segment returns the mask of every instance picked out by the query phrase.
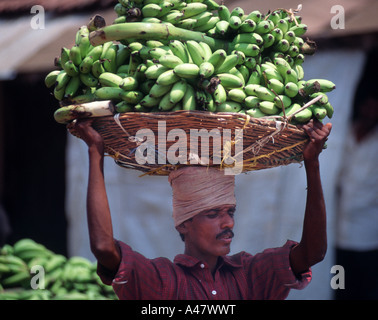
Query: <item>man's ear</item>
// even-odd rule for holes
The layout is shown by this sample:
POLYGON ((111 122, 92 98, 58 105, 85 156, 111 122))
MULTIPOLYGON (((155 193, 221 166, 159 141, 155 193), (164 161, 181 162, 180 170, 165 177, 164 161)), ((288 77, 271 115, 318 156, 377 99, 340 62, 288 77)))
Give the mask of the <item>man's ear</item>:
POLYGON ((179 233, 184 235, 186 234, 188 229, 187 226, 187 221, 186 221, 184 222, 183 222, 179 225, 176 227, 176 229, 179 233))

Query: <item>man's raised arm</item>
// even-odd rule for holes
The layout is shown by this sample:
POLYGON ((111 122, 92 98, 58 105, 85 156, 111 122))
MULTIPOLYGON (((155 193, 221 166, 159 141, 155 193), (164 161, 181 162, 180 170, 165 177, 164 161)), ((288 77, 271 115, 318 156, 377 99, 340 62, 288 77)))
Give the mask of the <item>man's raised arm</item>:
POLYGON ((330 133, 332 126, 330 123, 324 125, 320 122, 316 120, 312 120, 307 124, 302 127, 311 139, 303 150, 303 154, 307 181, 307 196, 302 237, 300 243, 296 246, 292 248, 290 255, 290 261, 292 269, 295 274, 299 274, 309 269, 310 267, 323 260, 326 253, 327 247, 326 220, 326 210, 321 181, 319 167, 319 156, 330 133))
POLYGON ((89 164, 89 170, 87 196, 87 217, 91 250, 99 263, 110 271, 115 273, 118 269, 121 258, 120 253, 113 237, 113 232, 110 209, 106 192, 103 167, 104 163, 104 144, 102 138, 97 131, 93 129, 91 125, 93 120, 82 120, 71 124, 68 127, 69 130, 74 129, 79 135, 81 139, 85 141, 88 146, 89 164))

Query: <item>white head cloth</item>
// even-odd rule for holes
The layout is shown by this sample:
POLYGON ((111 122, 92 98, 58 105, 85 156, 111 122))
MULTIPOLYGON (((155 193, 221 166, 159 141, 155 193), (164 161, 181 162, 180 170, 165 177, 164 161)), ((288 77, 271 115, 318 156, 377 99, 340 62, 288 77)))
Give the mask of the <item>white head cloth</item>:
POLYGON ((168 179, 172 188, 173 197, 172 201, 173 207, 173 216, 175 227, 203 211, 222 205, 235 205, 236 201, 234 193, 235 179, 235 175, 225 175, 223 171, 211 167, 191 166, 187 166, 171 172, 168 179))

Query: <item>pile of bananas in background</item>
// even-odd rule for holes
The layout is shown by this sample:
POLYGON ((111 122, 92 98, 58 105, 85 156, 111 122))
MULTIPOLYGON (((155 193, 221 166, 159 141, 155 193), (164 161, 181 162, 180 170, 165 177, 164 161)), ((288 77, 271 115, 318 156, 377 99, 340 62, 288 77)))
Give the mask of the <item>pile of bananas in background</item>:
POLYGON ((56 58, 57 70, 50 72, 45 79, 46 86, 53 89, 53 93, 61 106, 103 100, 113 100, 117 112, 155 112, 185 110, 199 110, 213 112, 235 112, 244 113, 257 118, 267 116, 291 116, 292 123, 304 123, 315 117, 320 120, 333 115, 334 110, 326 94, 335 88, 335 83, 325 79, 305 79, 303 64, 306 54, 312 54, 314 49, 303 37, 307 29, 297 11, 280 9, 264 14, 257 10, 247 14, 240 6, 231 10, 225 5, 217 3, 213 0, 184 1, 178 0, 119 0, 114 9, 118 16, 113 23, 113 31, 120 37, 95 46, 91 44, 90 33, 96 29, 83 25, 76 34, 75 44, 69 49, 63 48, 60 57, 56 58), (143 27, 151 24, 181 29, 183 37, 168 40, 165 34, 148 38, 148 28, 143 27), (143 37, 122 37, 134 28, 137 23, 143 37), (300 110, 303 105, 320 95, 319 100, 308 108, 300 110), (200 41, 201 37, 211 37, 218 46, 213 46, 207 41, 200 41))
POLYGON ((112 300, 117 298, 111 286, 107 286, 102 283, 96 272, 97 265, 82 257, 76 256, 68 258, 62 255, 54 253, 43 245, 29 238, 25 238, 18 241, 12 246, 8 244, 4 245, 0 250, 0 300, 112 300), (35 287, 32 287, 33 277, 37 277, 34 282, 35 287), (44 288, 40 287, 43 280, 44 288), (43 270, 44 274, 42 275, 40 270, 43 270), (33 270, 35 267, 42 268, 33 270))

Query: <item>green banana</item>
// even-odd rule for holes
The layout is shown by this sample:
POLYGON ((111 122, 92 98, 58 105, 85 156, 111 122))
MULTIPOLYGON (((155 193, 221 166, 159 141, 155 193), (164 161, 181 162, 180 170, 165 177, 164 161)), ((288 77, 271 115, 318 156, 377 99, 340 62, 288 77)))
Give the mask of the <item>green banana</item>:
POLYGON ((241 33, 251 33, 255 31, 256 27, 256 23, 251 19, 245 19, 241 24, 238 30, 241 33))
POLYGON ((54 70, 50 72, 45 76, 44 82, 47 88, 49 88, 53 87, 56 82, 57 77, 61 72, 61 70, 54 70))
POLYGON ((272 91, 267 88, 263 86, 257 86, 254 90, 256 96, 260 99, 264 101, 266 101, 273 102, 276 96, 272 91))
POLYGON ((217 10, 218 12, 218 14, 221 20, 228 21, 229 21, 230 17, 231 17, 231 13, 227 6, 223 4, 219 6, 217 10))
POLYGON ((242 105, 240 103, 233 101, 226 101, 222 103, 221 103, 216 106, 216 112, 238 112, 242 109, 242 105))
POLYGON ((244 88, 244 90, 248 96, 257 96, 255 90, 261 86, 258 84, 247 84, 244 88))
POLYGON ((253 107, 251 108, 246 110, 246 114, 254 118, 258 118, 265 117, 266 115, 265 113, 261 111, 258 107, 253 107))
POLYGON ((90 73, 84 74, 85 73, 80 73, 79 76, 81 81, 85 86, 90 87, 96 87, 98 83, 99 82, 97 78, 90 73))
POLYGON ((156 64, 147 68, 147 69, 144 74, 147 79, 156 79, 163 73, 169 70, 168 68, 160 64, 156 64))
POLYGON ((116 60, 118 48, 118 45, 116 44, 111 44, 109 48, 105 52, 103 60, 104 60, 103 65, 105 70, 109 72, 115 73, 117 69, 117 64, 116 60))
POLYGON ((94 77, 99 78, 100 75, 105 72, 105 70, 103 66, 103 64, 100 60, 96 60, 95 62, 94 60, 91 70, 91 72, 94 77))
POLYGON ((79 47, 76 45, 75 45, 70 49, 69 54, 69 60, 70 60, 77 66, 79 66, 82 60, 81 52, 79 47))
POLYGON ((161 98, 159 97, 154 97, 150 95, 147 95, 143 97, 143 98, 139 103, 141 106, 149 108, 156 106, 158 106, 161 100, 161 98))
POLYGON ((162 56, 158 59, 158 63, 159 63, 166 67, 170 69, 172 69, 176 66, 184 63, 180 58, 174 55, 168 54, 162 56))
POLYGON ((185 110, 196 110, 197 105, 196 104, 195 95, 195 91, 192 85, 188 84, 187 85, 187 86, 185 94, 183 98, 182 99, 182 109, 185 110))
POLYGON ((168 45, 174 55, 182 60, 183 63, 188 63, 189 61, 189 55, 187 50, 185 46, 181 41, 177 40, 171 40, 168 45))
POLYGON ((45 272, 48 273, 49 273, 60 267, 66 263, 67 259, 66 257, 60 254, 54 254, 46 263, 45 267, 45 272))
MULTIPOLYGON (((300 108, 301 110, 301 105, 297 103, 292 103, 294 104, 289 105, 291 106, 285 107, 285 115, 288 116, 289 116, 295 112, 297 112, 300 108)), ((284 111, 283 111, 278 115, 283 116, 284 116, 284 111)), ((281 107, 282 109, 282 106, 281 107)))
POLYGON ((190 56, 194 64, 195 64, 199 67, 202 63, 206 61, 205 54, 202 48, 197 41, 191 40, 187 41, 186 42, 186 46, 188 50, 190 56))
POLYGON ((206 43, 201 41, 200 43, 199 41, 199 45, 202 49, 204 57, 204 62, 208 61, 208 60, 211 56, 213 52, 212 51, 211 47, 206 43))
POLYGON ((194 26, 193 31, 203 32, 207 32, 212 29, 213 29, 220 19, 218 16, 214 16, 214 14, 208 21, 208 22, 202 25, 198 26, 198 21, 195 27, 194 26))
POLYGON ((226 102, 227 98, 227 93, 225 89, 221 83, 219 83, 216 88, 213 94, 214 101, 216 105, 219 105, 225 102, 226 102))
POLYGON ((246 43, 251 44, 262 45, 264 41, 261 35, 255 32, 251 32, 249 33, 240 33, 238 34, 233 38, 232 45, 236 45, 238 43, 246 43))
POLYGON ((215 70, 215 69, 212 63, 204 61, 199 67, 199 76, 202 78, 208 78, 212 76, 215 70))
POLYGON ((205 11, 191 17, 196 20, 196 24, 195 22, 193 29, 198 28, 203 26, 206 25, 213 16, 213 13, 206 11, 205 11))
POLYGON ((322 105, 315 104, 310 107, 313 115, 319 120, 320 120, 324 119, 327 115, 327 109, 322 105))
POLYGON ((23 286, 24 282, 30 279, 30 275, 27 269, 16 274, 14 274, 2 280, 1 282, 4 287, 10 287, 19 286, 23 286))
POLYGON ((259 55, 260 53, 260 48, 258 45, 250 43, 244 43, 241 42, 237 43, 233 46, 234 50, 242 51, 246 56, 251 57, 255 57, 259 55))
POLYGON ((259 84, 261 83, 261 79, 262 75, 256 70, 253 70, 250 75, 247 81, 246 82, 247 86, 249 84, 259 84))
POLYGON ((207 61, 207 62, 211 63, 214 67, 214 71, 218 69, 223 63, 225 60, 227 56, 227 55, 226 51, 222 49, 217 49, 219 50, 214 51, 207 61))
POLYGON ((241 79, 237 76, 234 75, 230 73, 218 73, 216 76, 219 78, 222 85, 225 89, 238 88, 239 88, 243 87, 243 83, 241 79))
POLYGON ((172 85, 163 85, 155 83, 151 88, 149 91, 149 95, 156 98, 161 97, 170 91, 172 87, 172 85))
POLYGON ((170 69, 160 74, 156 81, 156 83, 163 85, 169 85, 174 83, 181 79, 180 78, 174 71, 174 69, 170 69))
POLYGON ((164 111, 169 111, 173 109, 175 105, 175 103, 172 103, 170 100, 170 92, 169 92, 164 95, 163 96, 160 101, 158 105, 158 109, 164 111))
POLYGON ((312 111, 308 108, 305 109, 293 115, 294 120, 298 121, 300 123, 305 123, 309 121, 312 117, 313 116, 312 111))
POLYGON ((199 66, 195 65, 197 64, 189 63, 183 63, 183 64, 176 66, 173 70, 174 73, 181 78, 189 79, 198 77, 199 73, 199 66))
POLYGON ((223 73, 227 72, 233 68, 237 65, 239 60, 239 56, 236 54, 229 54, 231 55, 227 55, 222 64, 217 68, 215 68, 215 73, 223 73))
POLYGON ((61 62, 60 62, 63 69, 63 65, 69 60, 70 60, 69 53, 70 51, 71 50, 65 47, 63 47, 61 48, 61 52, 60 56, 61 62))
POLYGON ((181 20, 176 23, 176 27, 177 26, 181 28, 189 30, 193 30, 196 24, 197 24, 197 20, 193 18, 188 18, 181 20))
POLYGON ((142 92, 134 90, 128 91, 121 89, 120 95, 121 99, 131 104, 137 104, 142 100, 144 96, 142 92))
POLYGON ((64 65, 63 68, 69 76, 73 77, 78 75, 79 74, 79 70, 77 66, 74 64, 72 60, 68 60, 64 65))
POLYGON ((71 77, 64 71, 63 71, 57 75, 55 87, 56 90, 59 91, 62 89, 64 89, 67 84, 69 81, 71 77))
POLYGON ((187 83, 185 79, 182 79, 173 84, 173 85, 170 91, 169 99, 172 104, 176 104, 184 97, 187 87, 187 83))
POLYGON ((101 74, 100 75, 98 78, 99 83, 104 87, 119 87, 122 81, 122 78, 119 76, 113 73, 109 72, 105 72, 101 74))
POLYGON ((243 103, 245 99, 247 96, 245 92, 242 88, 234 88, 230 90, 229 90, 227 95, 228 99, 236 102, 243 103))
POLYGON ((80 72, 83 73, 89 73, 92 69, 92 67, 94 62, 93 57, 88 55, 82 61, 79 67, 80 72))
POLYGON ((306 33, 308 28, 306 24, 299 24, 298 26, 296 25, 291 27, 290 30, 291 31, 293 31, 297 37, 302 36, 306 33))
POLYGON ((78 91, 81 84, 81 81, 79 75, 72 77, 71 78, 65 87, 64 96, 68 98, 73 98, 71 97, 75 96, 78 91))
POLYGON ((265 49, 271 47, 275 42, 275 37, 270 33, 266 33, 265 35, 264 33, 262 37, 264 42, 263 44, 263 48, 265 49))
POLYGON ((285 84, 285 89, 284 91, 285 95, 286 95, 291 98, 295 97, 298 94, 299 90, 298 85, 296 83, 292 82, 289 82, 285 84))
POLYGON ((263 20, 259 22, 258 22, 256 26, 255 32, 259 34, 262 34, 269 33, 273 30, 274 26, 273 22, 269 20, 263 20))
POLYGON ((229 30, 230 29, 230 25, 228 21, 224 20, 220 20, 216 23, 215 28, 216 33, 222 36, 226 34, 229 30))
POLYGON ((192 17, 201 13, 207 10, 207 5, 203 3, 199 2, 193 2, 191 3, 187 3, 187 7, 186 5, 182 10, 183 16, 184 19, 192 17))
POLYGON ((128 76, 120 80, 119 87, 122 88, 124 90, 129 91, 136 90, 138 87, 138 81, 136 78, 131 76, 128 76))
POLYGON ((298 76, 295 70, 294 69, 291 69, 287 70, 287 71, 285 75, 285 84, 289 83, 290 82, 297 83, 299 81, 298 76))
POLYGON ((291 98, 285 95, 279 95, 275 97, 274 102, 277 107, 281 109, 284 108, 286 109, 287 108, 291 106, 292 102, 291 98))
POLYGON ((329 92, 335 89, 336 87, 336 86, 332 81, 324 79, 312 79, 305 82, 307 83, 305 84, 310 86, 316 82, 318 82, 320 86, 320 91, 323 92, 329 92))
POLYGON ((249 109, 254 108, 258 108, 258 103, 262 101, 261 100, 255 96, 246 96, 246 97, 243 102, 244 102, 245 107, 249 109))
POLYGON ((326 110, 327 114, 327 117, 331 119, 334 113, 334 109, 330 102, 328 102, 323 105, 323 106, 326 110))
POLYGON ((141 10, 143 17, 157 17, 162 10, 162 9, 158 4, 152 3, 151 3, 144 5, 141 9, 141 10))
POLYGON ((118 87, 102 87, 95 90, 94 94, 98 100, 120 100, 122 99, 122 95, 125 91, 122 89, 118 87))
POLYGON ((280 81, 276 79, 272 78, 273 79, 268 80, 267 84, 268 88, 272 90, 277 94, 279 95, 283 93, 285 89, 285 84, 280 81))
POLYGON ((274 102, 268 101, 262 101, 258 103, 258 105, 259 109, 264 113, 268 115, 273 115, 278 114, 280 109, 276 106, 274 102))

